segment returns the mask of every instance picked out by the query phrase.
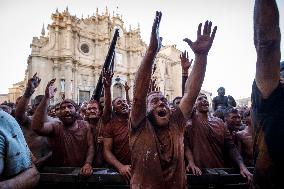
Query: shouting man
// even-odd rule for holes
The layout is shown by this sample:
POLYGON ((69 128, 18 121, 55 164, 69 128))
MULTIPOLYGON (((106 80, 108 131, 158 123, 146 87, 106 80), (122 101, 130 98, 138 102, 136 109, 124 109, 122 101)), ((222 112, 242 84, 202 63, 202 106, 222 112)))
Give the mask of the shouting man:
POLYGON ((195 54, 195 63, 185 88, 186 91, 179 105, 174 112, 170 112, 169 104, 166 98, 159 92, 152 92, 147 95, 147 91, 149 87, 152 68, 156 54, 158 53, 161 46, 162 39, 159 35, 159 27, 162 15, 162 12, 156 12, 156 16, 152 28, 150 43, 146 53, 138 70, 135 81, 132 110, 130 116, 129 126, 130 130, 130 145, 132 164, 131 171, 132 175, 130 184, 132 189, 144 188, 151 189, 169 189, 173 188, 178 189, 184 189, 186 186, 186 180, 184 160, 184 150, 183 146, 184 138, 184 116, 187 116, 191 111, 204 79, 207 61, 207 55, 212 45, 217 28, 216 26, 211 34, 212 23, 207 21, 201 34, 202 23, 198 25, 197 39, 194 43, 190 39, 185 39, 195 54))

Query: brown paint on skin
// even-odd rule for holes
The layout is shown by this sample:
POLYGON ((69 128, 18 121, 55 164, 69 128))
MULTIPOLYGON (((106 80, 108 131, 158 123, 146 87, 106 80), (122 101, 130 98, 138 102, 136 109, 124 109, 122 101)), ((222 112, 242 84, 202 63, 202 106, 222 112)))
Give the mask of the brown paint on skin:
POLYGON ((184 157, 183 138, 184 140, 184 118, 179 108, 177 108, 170 117, 168 127, 160 127, 152 124, 146 116, 136 128, 131 130, 130 139, 132 162, 132 173, 131 188, 151 188, 155 189, 174 188, 185 188, 186 184, 184 157))
POLYGON ((196 111, 192 115, 192 124, 189 128, 188 135, 189 136, 188 143, 191 150, 192 150, 193 158, 197 167, 204 168, 219 168, 226 167, 226 163, 227 159, 224 153, 230 153, 231 158, 236 161, 240 162, 239 155, 236 150, 232 137, 228 129, 222 120, 216 117, 208 116, 209 108, 209 104, 207 98, 205 94, 200 93, 196 100, 195 105, 196 111))
POLYGON ((30 124, 29 122, 28 126, 22 126, 21 124, 21 128, 23 132, 25 138, 30 150, 36 158, 37 159, 39 159, 46 156, 50 152, 50 148, 47 137, 40 136, 35 133, 31 128, 30 124))
POLYGON ((101 119, 98 120, 98 121, 94 123, 95 122, 89 122, 90 127, 91 127, 94 138, 94 150, 95 154, 94 155, 93 166, 98 168, 105 167, 105 162, 103 156, 103 142, 102 140, 103 132, 102 130, 103 124, 101 119))
POLYGON ((86 122, 81 120, 75 122, 75 126, 73 129, 69 129, 63 126, 62 122, 54 126, 54 132, 53 136, 49 138, 50 142, 52 145, 52 150, 53 152, 51 160, 51 166, 61 166, 80 167, 84 165, 87 158, 88 146, 88 141, 87 132, 91 132, 86 122))
POLYGON ((221 119, 214 117, 204 118, 195 114, 194 114, 192 118, 192 124, 190 128, 188 133, 189 137, 189 146, 192 151, 195 163, 197 167, 204 168, 220 168, 225 167, 224 156, 223 152, 224 150, 224 138, 230 137, 230 134, 226 127, 221 119))
POLYGON ((237 141, 238 141, 237 146, 239 150, 241 155, 242 155, 244 162, 246 166, 253 166, 253 141, 251 132, 249 128, 248 128, 249 126, 248 125, 245 129, 236 133, 237 141))
POLYGON ((105 127, 105 129, 103 133, 103 137, 106 138, 112 138, 113 140, 113 150, 112 152, 118 161, 124 165, 130 165, 131 163, 131 155, 129 145, 129 140, 128 121, 128 117, 124 118, 120 116, 115 116, 105 127))
POLYGON ((94 138, 94 150, 95 154, 94 155, 93 166, 96 167, 100 168, 101 167, 105 167, 105 164, 103 156, 102 134, 102 129, 103 125, 101 117, 101 115, 98 103, 94 101, 90 101, 87 105, 85 117, 90 126, 91 127, 94 138))

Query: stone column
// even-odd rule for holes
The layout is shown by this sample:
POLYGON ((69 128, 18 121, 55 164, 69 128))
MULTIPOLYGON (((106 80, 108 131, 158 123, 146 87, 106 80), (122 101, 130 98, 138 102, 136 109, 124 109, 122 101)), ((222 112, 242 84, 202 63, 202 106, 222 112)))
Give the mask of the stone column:
POLYGON ((73 79, 72 68, 72 61, 73 60, 69 59, 65 61, 65 66, 64 64, 65 72, 65 98, 68 99, 72 99, 71 83, 73 79))
POLYGON ((56 87, 58 92, 55 93, 55 97, 54 98, 53 103, 57 103, 57 102, 61 101, 60 90, 60 83, 61 77, 59 75, 60 67, 59 63, 57 59, 53 60, 53 71, 52 78, 56 78, 55 87, 56 87))
POLYGON ((67 25, 67 30, 66 43, 66 47, 67 53, 68 55, 72 55, 72 39, 73 41, 72 32, 71 25, 67 25))

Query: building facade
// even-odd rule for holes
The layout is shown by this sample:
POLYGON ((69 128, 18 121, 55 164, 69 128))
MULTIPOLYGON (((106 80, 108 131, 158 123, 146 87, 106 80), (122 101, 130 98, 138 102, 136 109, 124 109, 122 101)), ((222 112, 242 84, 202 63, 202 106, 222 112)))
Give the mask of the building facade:
MULTIPOLYGON (((51 17, 53 22, 47 26, 48 33, 45 35, 45 28, 43 27, 41 36, 33 38, 31 45, 31 53, 28 59, 25 79, 24 83, 36 73, 42 79, 40 84, 33 97, 40 94, 44 94, 45 88, 47 84, 51 79, 56 78, 55 86, 57 87, 57 92, 53 103, 59 102, 63 95, 67 98, 72 99, 79 103, 90 99, 98 79, 114 33, 115 28, 119 28, 120 37, 117 41, 112 92, 114 97, 121 96, 125 97, 124 84, 126 81, 133 87, 135 75, 145 53, 147 46, 141 38, 139 25, 135 30, 130 28, 126 30, 121 16, 117 14, 110 15, 107 9, 101 14, 97 13, 90 17, 80 19, 70 14, 68 8, 62 12, 57 11, 51 17)), ((175 45, 170 45, 162 47, 155 60, 157 67, 155 74, 152 76, 156 79, 161 91, 170 100, 177 96, 181 96, 181 69, 179 56, 181 52, 177 49, 175 45)), ((130 93, 130 98, 132 98, 132 87, 130 93)))

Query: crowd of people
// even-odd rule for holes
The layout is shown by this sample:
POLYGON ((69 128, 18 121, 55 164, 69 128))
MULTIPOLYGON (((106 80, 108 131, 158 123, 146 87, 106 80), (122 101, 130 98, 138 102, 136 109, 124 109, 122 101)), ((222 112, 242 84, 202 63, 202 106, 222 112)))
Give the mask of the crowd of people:
POLYGON ((232 96, 225 96, 225 89, 220 87, 211 108, 206 95, 200 92, 205 75, 208 54, 213 43, 217 28, 209 21, 199 24, 197 31, 197 38, 194 42, 188 38, 184 39, 194 54, 196 60, 189 60, 188 54, 185 50, 180 56, 182 73, 182 96, 176 98, 170 103, 159 89, 152 78, 154 60, 162 45, 162 39, 159 35, 159 27, 162 16, 162 12, 157 12, 153 24, 149 46, 138 70, 133 88, 133 99, 128 98, 130 86, 125 83, 126 98, 120 97, 112 99, 111 89, 113 73, 108 70, 102 70, 104 92, 103 103, 93 100, 78 105, 72 99, 64 99, 55 105, 51 105, 51 100, 57 91, 54 85, 57 79, 52 79, 46 86, 45 94, 36 96, 31 107, 29 103, 41 80, 36 74, 29 79, 24 94, 14 103, 4 103, 0 105, 0 189, 22 189, 35 187, 39 180, 39 170, 44 166, 73 167, 80 167, 80 174, 86 177, 91 176, 94 168, 113 168, 119 172, 132 189, 148 188, 153 189, 186 189, 186 171, 198 176, 203 174, 204 168, 215 168, 234 167, 239 169, 241 175, 246 178, 253 188, 278 188, 282 185, 280 179, 283 166, 284 153, 281 147, 284 136, 284 92, 283 88, 284 80, 284 61, 280 66, 280 43, 279 14, 275 0, 256 0, 254 14, 254 39, 257 55, 256 74, 252 89, 252 107, 236 107, 236 102, 232 96), (255 166, 254 174, 248 171, 247 166, 255 166), (192 70, 190 75, 188 71, 192 65, 192 70))

